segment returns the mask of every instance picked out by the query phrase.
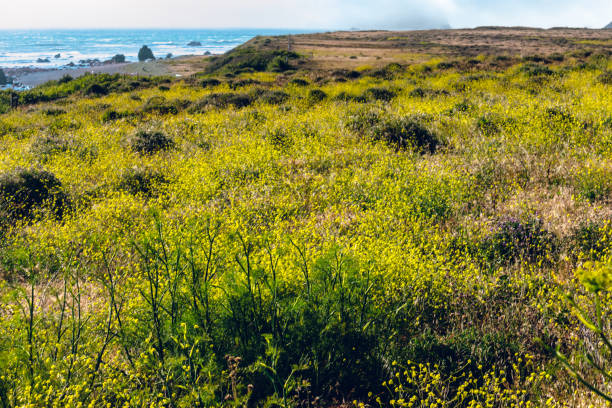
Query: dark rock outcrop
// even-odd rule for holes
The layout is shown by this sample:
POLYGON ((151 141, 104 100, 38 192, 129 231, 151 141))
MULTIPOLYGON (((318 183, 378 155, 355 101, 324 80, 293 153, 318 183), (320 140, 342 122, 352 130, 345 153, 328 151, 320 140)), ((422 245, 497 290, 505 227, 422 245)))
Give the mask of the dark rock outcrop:
POLYGON ((141 61, 153 60, 155 59, 154 55, 152 51, 148 46, 144 45, 143 45, 141 49, 139 50, 138 55, 138 60, 141 61))
POLYGON ((605 25, 604 29, 612 29, 612 22, 611 22, 606 26, 605 25))
POLYGON ((192 41, 187 44, 189 46, 197 47, 196 46, 198 47, 203 45, 202 44, 202 43, 198 41, 192 41))

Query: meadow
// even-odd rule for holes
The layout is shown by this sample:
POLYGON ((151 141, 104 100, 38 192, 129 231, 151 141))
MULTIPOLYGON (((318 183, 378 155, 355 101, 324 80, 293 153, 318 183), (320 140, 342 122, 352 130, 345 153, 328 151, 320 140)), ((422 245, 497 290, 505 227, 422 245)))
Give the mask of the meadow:
POLYGON ((580 51, 525 57, 501 55, 427 57, 423 62, 321 72, 299 68, 300 54, 286 51, 253 52, 242 50, 214 60, 207 70, 181 79, 91 75, 76 79, 67 77, 18 94, 0 93, 0 401, 2 407, 535 407, 604 407, 610 399, 610 328, 612 269, 612 53, 580 51))

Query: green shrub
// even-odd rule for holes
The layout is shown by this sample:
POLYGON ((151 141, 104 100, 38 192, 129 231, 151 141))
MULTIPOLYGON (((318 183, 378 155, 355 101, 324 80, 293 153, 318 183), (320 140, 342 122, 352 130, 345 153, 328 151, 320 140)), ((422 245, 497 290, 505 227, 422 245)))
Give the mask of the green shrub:
POLYGON ((600 222, 585 222, 573 230, 569 240, 571 254, 577 259, 583 260, 586 259, 594 261, 600 260, 604 257, 606 253, 612 250, 612 220, 600 222))
POLYGON ((0 207, 3 213, 7 215, 11 221, 26 220, 31 219, 37 210, 44 208, 50 209, 54 215, 61 217, 66 209, 68 202, 67 197, 62 190, 62 185, 59 179, 53 174, 44 170, 19 168, 7 173, 0 174, 0 207))
POLYGON ((214 93, 204 97, 194 104, 194 105, 190 110, 191 113, 200 113, 204 112, 210 108, 224 109, 232 106, 237 109, 246 107, 252 104, 253 100, 251 96, 247 94, 229 93, 214 93))
POLYGON ((393 91, 385 88, 381 88, 373 87, 375 88, 370 88, 365 91, 363 95, 366 99, 371 100, 378 100, 388 102, 395 98, 397 94, 393 91))
POLYGON ((259 92, 255 92, 255 96, 261 101, 267 104, 278 105, 282 104, 287 101, 291 96, 285 92, 277 90, 259 90, 259 92))
POLYGON ((369 134, 372 139, 382 141, 397 150, 414 150, 421 153, 434 153, 440 145, 440 142, 436 135, 423 126, 416 120, 410 117, 402 117, 400 118, 390 118, 379 122, 371 128, 369 134))
POLYGON ((132 114, 128 112, 119 112, 115 110, 107 110, 102 114, 101 119, 102 122, 108 122, 117 120, 131 116, 132 114))
POLYGON ((310 83, 306 80, 301 78, 295 78, 290 81, 290 84, 302 87, 308 86, 309 84, 310 83))
POLYGON ((504 217, 497 221, 493 226, 489 235, 485 241, 485 252, 489 261, 496 265, 505 265, 512 264, 517 262, 526 261, 534 263, 539 262, 549 263, 553 260, 559 245, 554 235, 545 229, 542 221, 537 218, 532 218, 522 219, 514 217, 504 217))
POLYGON ((208 78, 201 81, 201 86, 204 88, 212 88, 217 86, 221 84, 221 83, 218 79, 212 78, 208 78))
POLYGON ((0 67, 0 85, 5 85, 6 83, 7 85, 8 79, 3 70, 0 67))
POLYGON ((60 153, 66 152, 72 149, 75 141, 63 137, 52 135, 54 136, 46 136, 40 137, 34 140, 30 147, 30 152, 36 156, 40 157, 44 162, 51 156, 60 153))
POLYGON ((591 168, 587 168, 577 174, 574 183, 580 197, 590 202, 612 200, 612 170, 605 167, 593 167, 591 168))
POLYGON ((131 144, 132 150, 141 154, 150 155, 161 151, 165 151, 173 148, 175 144, 173 140, 162 132, 158 131, 150 131, 142 130, 137 132, 135 136, 132 139, 131 144))
POLYGON ((163 96, 154 96, 149 98, 142 107, 142 111, 146 113, 150 113, 162 115, 171 114, 178 114, 179 109, 176 105, 172 103, 167 101, 163 96))
POLYGON ((42 113, 47 116, 57 116, 61 115, 66 114, 66 111, 62 109, 56 108, 49 108, 42 110, 42 113))
POLYGON ((345 127, 351 131, 357 133, 364 135, 373 128, 381 122, 382 118, 381 112, 375 110, 369 109, 361 109, 356 112, 349 115, 345 122, 345 127))
POLYGON ((289 62, 289 58, 285 56, 279 56, 281 55, 274 57, 268 64, 266 68, 267 71, 274 72, 283 72, 288 70, 292 68, 289 62))
POLYGON ((353 95, 348 93, 344 91, 342 91, 334 97, 334 100, 338 101, 349 102, 353 101, 354 102, 363 103, 367 102, 367 99, 363 96, 353 95))
POLYGON ((68 74, 65 74, 58 80, 58 84, 65 84, 71 82, 74 78, 68 74))
POLYGON ((153 60, 155 59, 154 55, 152 51, 148 46, 144 45, 143 45, 139 51, 138 54, 138 60, 142 62, 148 60, 153 60))
POLYGON ((164 175, 151 169, 139 167, 134 167, 125 171, 121 174, 118 188, 134 195, 142 195, 148 197, 153 197, 159 192, 159 188, 168 181, 164 175))
POLYGON ((220 72, 236 74, 248 69, 259 72, 265 71, 270 68, 289 68, 283 61, 287 61, 298 59, 299 55, 293 52, 277 50, 273 51, 267 50, 260 50, 250 47, 240 47, 220 56, 212 57, 209 65, 205 72, 209 74, 220 72))
POLYGON ((323 91, 319 89, 313 89, 311 90, 310 90, 307 97, 307 101, 311 104, 315 104, 321 102, 327 98, 327 94, 323 91))
POLYGON ((603 84, 608 85, 612 85, 612 71, 607 71, 598 76, 598 81, 603 84))
POLYGON ((109 91, 108 87, 102 84, 95 83, 90 85, 85 89, 85 95, 94 96, 100 96, 105 95, 109 93, 109 91))
POLYGON ((554 75, 555 72, 549 68, 545 66, 534 63, 527 63, 521 67, 519 71, 525 74, 529 77, 548 76, 554 75))
POLYGON ((476 124, 476 128, 481 132, 486 135, 491 135, 499 132, 500 130, 499 122, 495 116, 490 114, 485 114, 477 119, 476 124))

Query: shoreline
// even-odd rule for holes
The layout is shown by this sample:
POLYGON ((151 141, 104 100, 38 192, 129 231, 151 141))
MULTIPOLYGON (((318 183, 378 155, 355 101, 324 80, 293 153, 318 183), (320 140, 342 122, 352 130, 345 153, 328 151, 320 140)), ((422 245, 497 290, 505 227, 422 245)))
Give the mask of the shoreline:
POLYGON ((164 75, 181 76, 180 69, 174 69, 174 66, 180 67, 180 64, 198 58, 206 59, 206 56, 194 55, 187 55, 166 59, 162 59, 143 62, 109 63, 104 63, 80 67, 38 68, 27 67, 9 68, 3 69, 7 76, 13 78, 14 84, 17 90, 24 88, 32 88, 53 80, 58 80, 67 75, 76 78, 88 74, 98 74, 102 73, 111 74, 117 74, 149 76, 160 76, 164 75))

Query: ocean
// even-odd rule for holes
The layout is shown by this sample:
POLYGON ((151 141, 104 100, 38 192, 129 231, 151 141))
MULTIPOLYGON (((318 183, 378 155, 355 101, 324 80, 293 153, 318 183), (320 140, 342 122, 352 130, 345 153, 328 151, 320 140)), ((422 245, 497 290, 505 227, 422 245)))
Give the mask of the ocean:
POLYGON ((164 58, 169 52, 174 56, 203 54, 207 52, 214 54, 224 53, 258 35, 275 35, 296 34, 308 32, 303 30, 269 29, 125 29, 116 30, 98 29, 95 30, 0 30, 0 68, 30 67, 35 68, 58 68, 72 63, 76 65, 83 60, 97 59, 101 61, 107 60, 117 54, 124 54, 127 61, 137 61, 137 53, 143 45, 149 46, 156 57, 164 58), (188 46, 191 41, 201 42, 202 46, 188 46))

